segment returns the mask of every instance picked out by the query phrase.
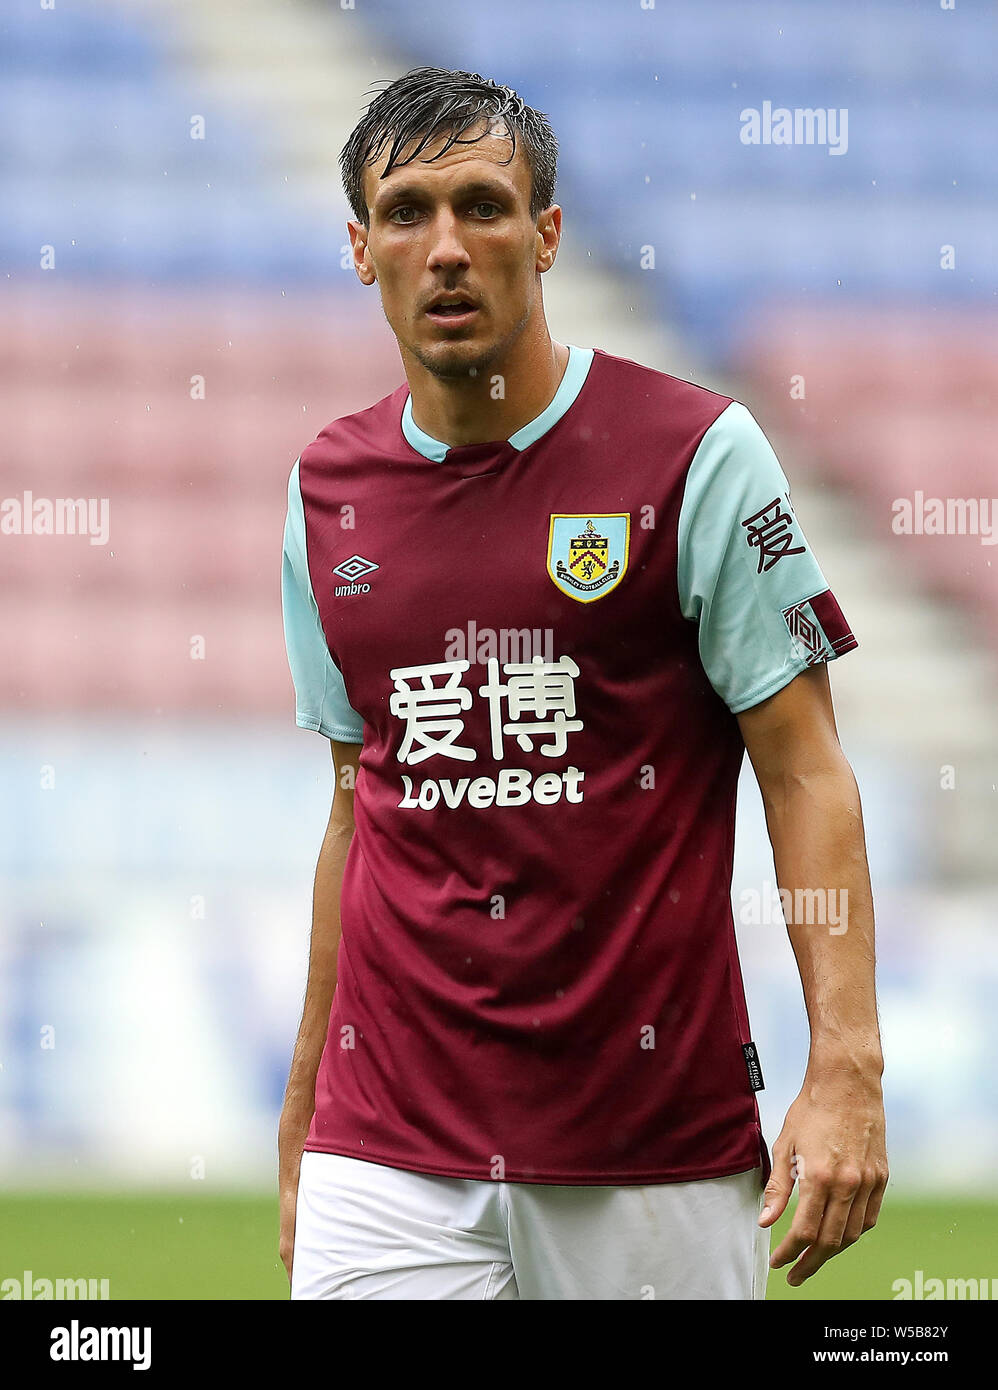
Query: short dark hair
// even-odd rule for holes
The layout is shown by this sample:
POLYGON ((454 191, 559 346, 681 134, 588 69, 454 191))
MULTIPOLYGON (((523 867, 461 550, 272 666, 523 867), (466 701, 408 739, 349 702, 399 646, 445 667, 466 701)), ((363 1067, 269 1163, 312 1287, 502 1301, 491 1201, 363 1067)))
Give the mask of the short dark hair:
POLYGON ((462 136, 482 119, 503 119, 514 144, 508 163, 515 157, 517 139, 521 140, 531 173, 530 216, 535 217, 553 203, 556 183, 558 143, 546 114, 527 106, 514 90, 471 72, 433 67, 417 67, 391 82, 371 102, 343 149, 339 160, 346 194, 355 217, 368 227, 369 215, 363 184, 363 169, 379 159, 389 141, 393 141, 383 178, 395 167, 412 162, 435 140, 446 134, 446 143, 434 158, 438 158, 456 143, 475 143, 489 133, 487 129, 465 141, 462 136), (416 140, 414 151, 405 160, 397 157, 416 140))

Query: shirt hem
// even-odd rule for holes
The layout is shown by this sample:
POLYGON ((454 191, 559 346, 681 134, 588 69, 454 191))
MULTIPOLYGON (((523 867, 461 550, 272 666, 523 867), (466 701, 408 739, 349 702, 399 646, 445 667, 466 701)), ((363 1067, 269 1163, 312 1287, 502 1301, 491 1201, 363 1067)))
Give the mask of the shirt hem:
POLYGON ((341 726, 325 724, 311 716, 299 714, 295 717, 297 726, 311 731, 318 732, 329 738, 335 739, 339 741, 363 743, 363 732, 351 730, 341 726))
POLYGON ((560 1172, 526 1175, 514 1170, 507 1170, 502 1179, 485 1178, 480 1170, 474 1171, 462 1166, 432 1165, 402 1160, 375 1153, 367 1149, 357 1150, 345 1145, 329 1146, 307 1141, 303 1150, 353 1158, 406 1171, 476 1181, 497 1181, 543 1185, 616 1186, 687 1182, 734 1175, 764 1167, 758 1157, 753 1161, 742 1159, 721 1165, 695 1166, 681 1169, 663 1169, 600 1175, 560 1172))
POLYGON ((742 697, 728 707, 733 715, 741 713, 781 690, 800 674, 809 669, 812 665, 827 664, 859 646, 858 641, 851 633, 849 637, 840 639, 833 645, 830 653, 822 657, 816 662, 808 662, 806 658, 797 659, 792 665, 784 668, 779 673, 747 695, 742 697))

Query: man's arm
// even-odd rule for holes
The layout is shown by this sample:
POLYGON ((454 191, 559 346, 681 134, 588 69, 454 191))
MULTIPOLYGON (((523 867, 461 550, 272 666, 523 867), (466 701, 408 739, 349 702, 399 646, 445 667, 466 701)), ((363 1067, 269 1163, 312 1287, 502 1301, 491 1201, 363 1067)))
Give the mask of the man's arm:
POLYGON ((340 897, 345 860, 354 830, 354 790, 360 744, 330 741, 335 771, 335 786, 331 812, 317 862, 314 884, 312 926, 306 994, 279 1126, 280 1256, 291 1279, 292 1270, 297 1190, 301 1157, 314 1111, 316 1077, 327 1034, 336 978, 337 956, 340 939, 340 897), (344 769, 351 768, 352 774, 344 778, 344 769))
POLYGON ((801 673, 775 695, 736 716, 761 790, 779 887, 788 890, 788 932, 798 964, 810 1028, 810 1049, 804 1082, 773 1148, 773 1168, 760 1225, 771 1226, 785 1210, 796 1176, 800 1199, 790 1229, 770 1258, 775 1269, 796 1260, 786 1282, 797 1286, 876 1223, 888 1176, 881 1080, 883 1064, 875 995, 874 918, 860 799, 855 777, 838 741, 825 663, 801 673), (802 921, 789 905, 809 902, 796 891, 818 890, 834 922, 802 921))

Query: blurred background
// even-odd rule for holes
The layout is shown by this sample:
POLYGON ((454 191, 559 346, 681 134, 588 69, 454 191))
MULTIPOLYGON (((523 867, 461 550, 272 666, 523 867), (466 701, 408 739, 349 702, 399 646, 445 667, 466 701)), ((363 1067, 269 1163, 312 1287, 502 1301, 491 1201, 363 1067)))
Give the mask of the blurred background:
MULTIPOLYGON (((789 474, 798 516, 861 645, 830 669, 840 735, 861 787, 876 901, 892 1182, 879 1229, 798 1292, 771 1276, 771 1297, 890 1298, 894 1278, 997 1275, 998 699, 996 392, 996 10, 983 2, 692 0, 545 1, 347 0, 6 0, 0 20, 0 1088, 0 1275, 110 1276, 112 1297, 283 1297, 288 1287, 277 1259, 276 1126, 304 989, 312 874, 333 791, 327 740, 297 729, 281 630, 279 572, 288 470, 327 421, 374 402, 404 379, 378 300, 350 270, 337 156, 375 83, 421 63, 475 70, 512 86, 551 118, 561 143, 562 252, 543 286, 553 336, 620 354, 739 397, 765 427, 789 474), (746 144, 748 113, 766 106, 846 111, 838 144, 746 144), (39 498, 87 500, 106 533, 48 535, 17 523, 39 498), (896 504, 926 498, 973 500, 963 532, 899 534, 896 504)), ((775 888, 759 793, 745 764, 733 897, 750 1013, 767 1086, 759 1099, 770 1144, 802 1080, 808 1033, 793 956, 778 912, 751 907, 775 888)))

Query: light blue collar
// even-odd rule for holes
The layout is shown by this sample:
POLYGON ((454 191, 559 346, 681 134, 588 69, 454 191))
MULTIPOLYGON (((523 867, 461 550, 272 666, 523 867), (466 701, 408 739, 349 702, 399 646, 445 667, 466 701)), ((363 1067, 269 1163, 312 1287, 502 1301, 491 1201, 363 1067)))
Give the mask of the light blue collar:
MULTIPOLYGON (((575 401, 588 374, 594 355, 594 349, 568 345, 570 356, 564 375, 552 400, 538 416, 513 434, 507 442, 518 450, 522 450, 535 442, 561 418, 575 401)), ((411 392, 406 399, 401 418, 402 431, 409 444, 423 456, 435 462, 443 462, 451 446, 431 437, 412 420, 411 392)))

